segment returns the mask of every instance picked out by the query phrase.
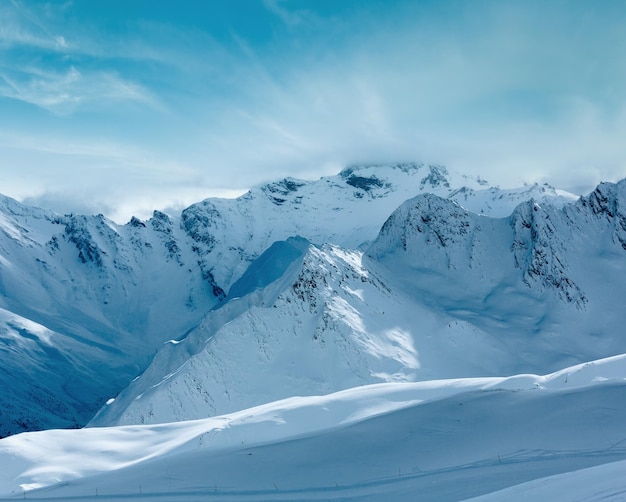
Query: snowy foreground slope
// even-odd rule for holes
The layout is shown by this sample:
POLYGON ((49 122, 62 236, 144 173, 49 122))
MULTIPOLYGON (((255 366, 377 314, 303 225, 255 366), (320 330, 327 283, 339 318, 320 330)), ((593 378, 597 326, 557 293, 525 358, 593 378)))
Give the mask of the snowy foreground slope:
POLYGON ((60 215, 24 205, 0 195, 0 389, 0 437, 24 430, 84 425, 108 398, 116 395, 147 367, 156 352, 169 340, 179 340, 199 325, 208 312, 219 304, 252 262, 275 242, 299 235, 318 245, 329 242, 352 249, 374 240, 384 221, 401 203, 419 193, 430 192, 462 204, 480 214, 507 215, 519 202, 533 198, 562 206, 574 197, 547 186, 536 185, 516 190, 502 190, 488 186, 485 181, 448 173, 444 167, 413 164, 386 166, 365 166, 349 168, 334 176, 312 181, 288 179, 253 189, 247 194, 235 200, 208 199, 172 216, 156 211, 148 222, 134 218, 125 225, 118 225, 102 216, 60 215))
POLYGON ((475 496, 482 500, 527 500, 533 496, 540 500, 623 500, 626 482, 626 354, 571 367, 546 376, 524 375, 496 378, 458 379, 411 383, 390 383, 355 388, 324 396, 296 397, 213 418, 168 424, 23 433, 0 441, 0 500, 194 500, 464 500, 475 496))

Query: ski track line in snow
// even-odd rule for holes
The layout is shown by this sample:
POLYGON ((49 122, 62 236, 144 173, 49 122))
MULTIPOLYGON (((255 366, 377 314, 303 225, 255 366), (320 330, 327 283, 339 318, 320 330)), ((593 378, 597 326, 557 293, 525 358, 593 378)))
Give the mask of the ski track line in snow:
MULTIPOLYGON (((414 496, 420 493, 420 481, 426 482, 430 479, 438 477, 465 478, 467 482, 479 480, 485 476, 497 476, 507 470, 528 466, 528 470, 538 464, 571 458, 590 457, 605 457, 606 461, 592 466, 600 466, 623 459, 626 452, 625 447, 607 456, 605 450, 558 452, 543 451, 537 456, 530 456, 530 452, 523 452, 517 456, 497 457, 459 466, 415 473, 400 473, 396 476, 387 476, 365 480, 354 484, 284 490, 277 486, 273 489, 259 490, 231 490, 220 488, 219 484, 199 490, 174 490, 170 492, 152 492, 138 485, 136 493, 125 493, 107 494, 105 490, 96 489, 92 495, 74 495, 46 496, 45 493, 60 488, 73 486, 73 482, 63 482, 56 485, 34 490, 7 498, 0 498, 0 502, 23 499, 45 501, 96 501, 101 502, 121 500, 127 502, 153 499, 186 502, 210 500, 217 502, 221 500, 270 501, 292 500, 296 501, 341 500, 382 500, 386 496, 393 496, 395 491, 406 491, 405 500, 412 492, 414 496), (396 490, 389 493, 389 487, 396 490)), ((610 500, 626 492, 626 491, 609 492, 610 500)), ((440 494, 436 500, 461 500, 440 494)), ((545 478, 532 478, 530 482, 539 481, 545 478)), ((527 483, 519 483, 510 488, 527 483)))

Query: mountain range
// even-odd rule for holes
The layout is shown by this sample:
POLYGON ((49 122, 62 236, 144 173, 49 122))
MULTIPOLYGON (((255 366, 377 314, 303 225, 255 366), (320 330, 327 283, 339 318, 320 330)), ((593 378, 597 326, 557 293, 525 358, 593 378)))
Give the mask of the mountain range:
MULTIPOLYGON (((122 226, 102 216, 60 215, 0 196, 0 382, 0 437, 33 430, 84 427, 110 435, 137 426, 153 431, 162 424, 236 415, 265 406, 266 413, 282 416, 282 403, 297 396, 347 396, 347 415, 313 419, 300 432, 278 435, 286 442, 304 433, 327 441, 324 431, 340 427, 398 427, 406 414, 426 413, 431 421, 446 413, 449 385, 482 395, 489 389, 529 392, 547 385, 540 377, 513 378, 514 386, 503 389, 500 379, 514 375, 551 375, 562 384, 588 366, 606 369, 606 358, 626 353, 626 338, 621 334, 626 317, 626 181, 602 184, 582 198, 543 184, 503 190, 480 178, 453 174, 442 166, 416 164, 354 166, 315 182, 289 178, 255 188, 237 199, 207 199, 171 216, 157 210, 147 222, 134 218, 122 226), (438 389, 429 408, 412 408, 428 386, 438 389), (381 405, 363 407, 358 389, 381 405), (395 388, 418 394, 394 401, 395 388)), ((596 384, 614 394, 624 387, 621 361, 610 377, 594 371, 583 391, 597 400, 596 384)), ((530 471, 508 484, 488 484, 466 498, 534 479, 530 471)), ((528 405, 534 410, 557 410, 548 390, 528 405)), ((613 455, 579 463, 586 467, 624 458, 618 447, 613 455)), ((572 398, 582 410, 594 409, 578 391, 572 398)), ((566 463, 560 462, 550 473, 569 472, 566 463)), ((577 387, 560 385, 557 399, 577 387)), ((214 418, 199 428, 207 431, 222 419, 214 418)), ((33 489, 51 485, 47 483, 19 484, 33 489)), ((298 406, 311 406, 311 398, 301 397, 298 406)), ((493 406, 504 406, 507 399, 496 397, 493 406)), ((291 431, 299 422, 284 418, 291 431)), ((482 401, 473 410, 490 408, 482 401)))

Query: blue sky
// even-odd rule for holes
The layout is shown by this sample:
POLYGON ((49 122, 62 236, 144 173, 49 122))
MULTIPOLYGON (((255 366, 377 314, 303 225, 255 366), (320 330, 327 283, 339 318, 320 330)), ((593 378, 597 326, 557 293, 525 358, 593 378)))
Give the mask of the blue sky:
POLYGON ((316 179, 354 163, 411 160, 446 164, 451 169, 480 175, 502 186, 518 186, 525 182, 547 182, 578 193, 589 191, 600 180, 614 181, 626 175, 626 4, 622 1, 542 1, 272 0, 154 1, 148 0, 66 1, 0 0, 0 193, 59 211, 101 212, 123 223, 133 214, 146 218, 154 208, 178 208, 210 196, 233 196, 258 183, 286 176, 316 179))

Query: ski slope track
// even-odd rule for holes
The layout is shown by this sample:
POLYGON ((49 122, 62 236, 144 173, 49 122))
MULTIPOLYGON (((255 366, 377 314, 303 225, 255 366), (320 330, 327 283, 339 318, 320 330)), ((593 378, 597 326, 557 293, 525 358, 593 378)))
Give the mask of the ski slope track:
POLYGON ((624 436, 626 365, 626 181, 600 184, 590 195, 577 197, 543 184, 503 190, 481 179, 457 175, 438 165, 398 164, 355 166, 316 181, 286 179, 255 188, 237 199, 207 199, 171 216, 156 210, 151 219, 119 225, 101 216, 59 215, 0 197, 0 499, 69 500, 377 500, 491 500, 623 500, 624 436))

